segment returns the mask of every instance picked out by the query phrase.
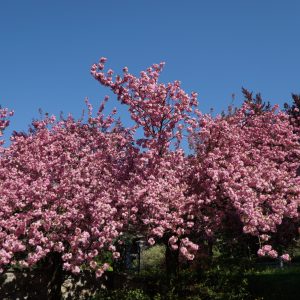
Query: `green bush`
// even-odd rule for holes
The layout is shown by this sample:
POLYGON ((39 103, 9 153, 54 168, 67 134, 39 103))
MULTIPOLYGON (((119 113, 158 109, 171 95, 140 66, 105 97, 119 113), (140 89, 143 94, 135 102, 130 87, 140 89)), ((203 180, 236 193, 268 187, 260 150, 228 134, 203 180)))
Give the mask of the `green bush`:
POLYGON ((266 268, 259 265, 255 265, 256 260, 245 258, 233 258, 231 254, 221 253, 211 259, 208 267, 202 268, 188 263, 180 266, 180 272, 173 277, 167 276, 163 265, 165 248, 159 245, 148 249, 144 252, 142 257, 144 269, 140 274, 132 274, 126 277, 126 288, 120 289, 113 291, 101 291, 94 300, 104 299, 113 300, 178 300, 182 299, 189 300, 247 300, 290 299, 298 299, 297 294, 298 287, 300 284, 300 267, 291 268, 287 264, 284 269, 266 268))
POLYGON ((150 300, 151 298, 147 295, 145 294, 143 290, 137 289, 127 290, 129 289, 119 289, 112 291, 104 290, 100 292, 95 296, 94 296, 92 300, 141 300, 150 300))
POLYGON ((159 271, 164 270, 165 258, 165 246, 163 245, 156 245, 154 246, 149 248, 141 252, 141 267, 142 273, 155 272, 159 271))
POLYGON ((182 299, 191 300, 227 300, 235 300, 252 299, 249 292, 247 277, 245 273, 244 265, 241 263, 234 266, 232 262, 228 263, 218 261, 213 264, 209 270, 200 272, 193 271, 189 268, 180 271, 176 277, 170 278, 160 270, 154 270, 135 276, 131 284, 133 287, 138 281, 140 289, 130 289, 130 282, 128 282, 128 288, 111 291, 106 291, 99 294, 97 299, 106 299, 113 300, 118 299, 131 300, 146 300, 150 299, 159 300, 178 300, 182 299))

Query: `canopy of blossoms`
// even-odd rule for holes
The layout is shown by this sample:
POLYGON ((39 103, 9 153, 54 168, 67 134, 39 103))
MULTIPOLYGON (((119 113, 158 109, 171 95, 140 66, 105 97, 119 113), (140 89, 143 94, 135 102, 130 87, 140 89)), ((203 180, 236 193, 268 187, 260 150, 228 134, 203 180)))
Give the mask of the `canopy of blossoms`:
MULTIPOLYGON (((151 246, 161 240, 169 247, 189 260, 193 260, 201 242, 212 238, 221 230, 229 216, 233 215, 238 218, 245 234, 257 236, 259 244, 259 255, 279 256, 272 246, 272 237, 284 220, 299 224, 299 180, 296 175, 299 159, 299 141, 286 113, 274 109, 259 112, 246 103, 229 116, 217 116, 203 115, 197 111, 197 95, 194 91, 189 95, 181 89, 179 81, 166 84, 158 82, 164 63, 153 65, 137 77, 129 73, 125 66, 122 76, 113 76, 113 70, 103 71, 107 59, 101 58, 99 63, 92 66, 91 73, 100 84, 112 90, 122 104, 127 105, 132 119, 136 124, 134 128, 126 128, 114 120, 115 111, 106 118, 103 114, 104 102, 95 117, 88 102, 88 119, 75 120, 72 116, 56 121, 54 117, 47 116, 41 120, 32 122, 33 128, 27 133, 15 133, 11 138, 11 144, 7 147, 0 146, 0 266, 2 270, 12 265, 31 267, 51 253, 60 253, 64 269, 78 274, 83 266, 95 270, 97 276, 101 276, 109 266, 102 255, 108 251, 115 260, 120 256, 117 247, 124 233, 143 234, 151 246), (195 154, 187 156, 180 142, 188 135, 195 154), (138 127, 143 130, 143 137, 136 139, 133 134, 138 127)), ((8 118, 13 114, 6 109, 0 109, 0 136, 9 123, 8 118)), ((283 259, 289 259, 288 254, 283 254, 283 259)))
POLYGON ((114 240, 122 231, 123 223, 122 219, 119 215, 117 191, 127 177, 130 170, 130 162, 136 150, 132 147, 131 133, 117 124, 113 124, 113 117, 104 118, 100 110, 94 119, 90 114, 87 124, 80 120, 76 121, 72 117, 56 122, 54 117, 48 117, 43 120, 33 122, 34 127, 31 133, 25 134, 17 134, 11 138, 11 145, 2 151, 0 163, 0 264, 2 268, 11 264, 19 264, 23 266, 31 266, 35 264, 51 252, 61 253, 65 269, 76 273, 80 271, 79 267, 85 264, 96 270, 97 275, 101 275, 108 266, 94 259, 100 255, 103 249, 109 250, 115 258, 119 257, 119 253, 115 251, 114 240))
POLYGON ((299 222, 299 178, 296 174, 299 164, 300 149, 297 135, 293 133, 293 128, 290 124, 288 114, 281 112, 276 112, 277 106, 270 110, 256 113, 253 106, 246 103, 232 115, 225 117, 219 116, 215 118, 208 115, 199 115, 199 130, 194 131, 194 146, 196 150, 191 188, 198 196, 198 201, 189 207, 199 219, 198 230, 204 230, 211 235, 218 230, 230 212, 239 218, 245 234, 250 234, 258 237, 261 248, 258 253, 262 255, 269 255, 277 258, 277 252, 269 245, 263 245, 270 239, 284 219, 288 219, 292 222, 299 222))

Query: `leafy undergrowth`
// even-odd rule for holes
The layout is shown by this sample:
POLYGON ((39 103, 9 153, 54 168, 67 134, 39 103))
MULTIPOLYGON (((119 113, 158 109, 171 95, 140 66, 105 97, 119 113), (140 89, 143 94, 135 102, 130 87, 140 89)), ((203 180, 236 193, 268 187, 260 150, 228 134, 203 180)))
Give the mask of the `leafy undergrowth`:
POLYGON ((280 269, 274 269, 268 268, 264 270, 258 271, 253 271, 248 275, 249 289, 250 293, 255 297, 260 297, 265 300, 288 300, 299 299, 300 273, 300 267, 299 266, 295 267, 291 267, 280 269))
POLYGON ((177 300, 183 299, 190 300, 231 300, 235 299, 240 300, 288 300, 299 299, 300 273, 300 267, 286 267, 282 269, 270 268, 257 268, 245 270, 242 265, 228 265, 224 267, 217 265, 212 268, 203 272, 192 272, 188 270, 182 270, 177 277, 169 278, 162 272, 152 272, 140 274, 134 278, 134 283, 113 291, 101 291, 93 300, 103 299, 114 300, 177 300))

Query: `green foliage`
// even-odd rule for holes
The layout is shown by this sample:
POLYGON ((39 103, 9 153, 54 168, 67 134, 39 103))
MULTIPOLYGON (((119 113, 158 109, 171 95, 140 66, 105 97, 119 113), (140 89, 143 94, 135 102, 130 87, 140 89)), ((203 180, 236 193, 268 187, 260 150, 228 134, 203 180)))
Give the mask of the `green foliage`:
MULTIPOLYGON (((97 299, 108 299, 112 300, 117 299, 139 299, 144 300, 148 299, 161 300, 178 300, 182 299, 191 300, 213 299, 218 300, 251 299, 248 289, 248 283, 247 278, 244 274, 244 264, 240 263, 237 267, 230 262, 217 260, 208 271, 193 271, 189 268, 181 269, 177 277, 169 278, 164 271, 153 268, 152 271, 145 272, 135 277, 131 285, 135 286, 139 282, 140 289, 138 290, 129 288, 116 290, 111 292, 106 291, 106 294, 102 293, 97 299)), ((155 248, 153 252, 160 252, 159 248, 155 248)), ((129 282, 128 287, 131 287, 129 282)))
POLYGON ((141 263, 142 273, 144 273, 160 271, 164 268, 165 258, 165 246, 163 245, 156 245, 154 246, 149 248, 141 252, 141 263))
POLYGON ((137 289, 130 289, 132 290, 124 289, 117 289, 119 290, 110 291, 104 290, 97 294, 92 300, 104 300, 102 299, 111 300, 150 300, 151 298, 147 295, 145 294, 143 290, 137 289))
POLYGON ((215 267, 206 272, 200 281, 193 286, 194 292, 200 299, 239 299, 251 299, 248 289, 248 283, 247 279, 243 276, 243 272, 239 267, 228 269, 230 268, 222 268, 215 267))
POLYGON ((258 268, 246 271, 243 265, 217 262, 209 270, 200 274, 189 270, 183 270, 178 277, 168 281, 163 272, 139 276, 140 281, 146 283, 139 289, 130 289, 129 287, 113 291, 101 291, 93 300, 107 299, 112 300, 177 300, 183 299, 188 300, 255 300, 283 300, 298 299, 298 288, 300 284, 300 267, 286 267, 282 269, 267 268, 259 270, 258 268))
POLYGON ((297 294, 297 290, 300 284, 300 267, 291 267, 287 263, 283 269, 275 268, 270 268, 263 267, 263 264, 255 265, 257 259, 253 259, 253 256, 249 255, 243 257, 244 247, 234 249, 234 244, 227 244, 225 239, 220 239, 215 245, 214 256, 210 261, 209 266, 204 268, 197 266, 196 269, 193 263, 180 265, 180 271, 175 277, 171 277, 166 274, 164 267, 165 246, 156 245, 144 251, 142 255, 142 264, 144 268, 140 274, 131 275, 131 280, 126 281, 126 288, 110 291, 102 291, 94 300, 102 299, 115 300, 120 299, 129 300, 179 300, 183 299, 188 300, 245 300, 298 299, 297 294), (226 249, 226 245, 231 246, 226 249))

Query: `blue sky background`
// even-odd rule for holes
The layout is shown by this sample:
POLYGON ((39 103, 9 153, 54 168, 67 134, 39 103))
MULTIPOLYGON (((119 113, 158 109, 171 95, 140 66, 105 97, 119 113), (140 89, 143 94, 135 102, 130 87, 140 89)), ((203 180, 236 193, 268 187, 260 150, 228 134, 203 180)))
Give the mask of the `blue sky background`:
MULTIPOLYGON (((38 117, 38 108, 57 116, 61 110, 66 114, 70 112, 78 117, 84 107, 84 98, 88 97, 93 105, 97 106, 108 91, 97 83, 89 74, 90 66, 102 56, 108 57, 108 66, 118 72, 124 66, 128 66, 130 72, 136 74, 153 63, 163 61, 167 62, 162 78, 164 82, 180 79, 186 92, 197 91, 199 94, 199 108, 206 113, 213 106, 216 112, 220 112, 230 104, 232 92, 236 95, 235 104, 241 103, 241 86, 260 92, 266 100, 282 105, 286 101, 290 101, 291 92, 300 93, 300 1, 253 0, 201 1, 158 0, 146 1, 140 0, 90 1, 66 0, 38 1, 28 0, 24 1, 2 0, 0 4, 0 105, 16 110, 9 130, 26 130, 33 117, 38 117)), ((117 106, 124 124, 130 124, 125 107, 120 107, 112 96, 107 109, 117 106)))

